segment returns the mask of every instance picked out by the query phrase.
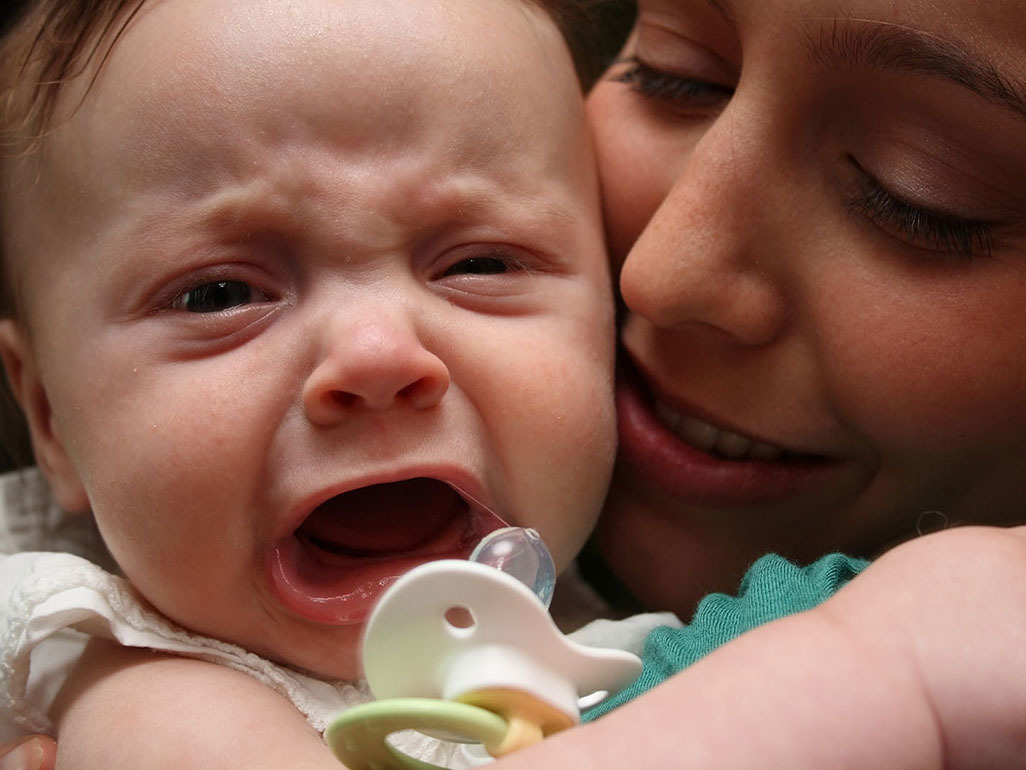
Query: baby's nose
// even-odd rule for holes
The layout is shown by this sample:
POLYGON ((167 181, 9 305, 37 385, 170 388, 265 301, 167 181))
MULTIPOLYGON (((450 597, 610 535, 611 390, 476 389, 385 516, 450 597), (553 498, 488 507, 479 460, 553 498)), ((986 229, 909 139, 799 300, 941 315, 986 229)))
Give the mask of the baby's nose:
POLYGON ((304 385, 303 403, 309 417, 315 423, 328 424, 355 410, 385 410, 397 405, 404 405, 416 409, 426 409, 438 404, 448 389, 450 381, 449 370, 443 361, 426 347, 410 320, 398 317, 356 322, 336 330, 325 346, 325 352, 304 385))

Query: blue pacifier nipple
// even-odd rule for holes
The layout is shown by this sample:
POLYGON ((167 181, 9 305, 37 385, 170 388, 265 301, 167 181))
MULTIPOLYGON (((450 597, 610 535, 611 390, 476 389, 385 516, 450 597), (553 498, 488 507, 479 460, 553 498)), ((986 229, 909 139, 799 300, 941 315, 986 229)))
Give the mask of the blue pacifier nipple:
POLYGON ((482 539, 469 556, 469 560, 490 566, 514 577, 532 590, 547 609, 551 601, 556 579, 556 570, 550 553, 537 531, 532 528, 506 527, 491 532, 482 539))

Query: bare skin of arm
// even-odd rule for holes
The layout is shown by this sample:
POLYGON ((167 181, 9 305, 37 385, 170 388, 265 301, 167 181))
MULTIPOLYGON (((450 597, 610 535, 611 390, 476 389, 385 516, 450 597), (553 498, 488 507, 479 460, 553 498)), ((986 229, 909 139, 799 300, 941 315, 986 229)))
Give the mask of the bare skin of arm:
MULTIPOLYGON (((895 770, 1026 767, 1026 530, 965 528, 917 539, 883 556, 831 600, 813 610, 754 629, 632 703, 587 726, 568 731, 496 762, 496 770, 537 770, 541 767, 610 770, 642 766, 729 770, 815 768, 895 770)), ((250 768, 339 768, 319 737, 288 702, 248 676, 212 665, 99 643, 93 646, 61 698, 59 768, 176 768, 208 766, 250 768)))
POLYGON ((58 727, 57 770, 122 769, 173 770, 207 767, 280 770, 291 767, 338 770, 340 766, 318 734, 288 700, 246 674, 206 662, 123 647, 104 641, 93 641, 55 703, 54 717, 58 727))
POLYGON ((638 700, 588 726, 561 734, 501 761, 502 770, 571 766, 580 769, 652 767, 739 769, 832 768, 888 770, 1026 767, 1026 530, 966 528, 921 538, 903 545, 882 557, 822 607, 758 628, 717 651, 638 700))

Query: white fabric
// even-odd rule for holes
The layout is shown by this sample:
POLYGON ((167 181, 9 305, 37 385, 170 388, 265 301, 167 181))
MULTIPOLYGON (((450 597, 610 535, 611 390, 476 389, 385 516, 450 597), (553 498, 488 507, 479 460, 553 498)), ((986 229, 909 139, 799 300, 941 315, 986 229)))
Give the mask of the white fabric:
POLYGON ((369 699, 364 689, 347 683, 331 684, 275 665, 237 646, 193 634, 173 624, 150 608, 127 581, 111 574, 81 557, 59 553, 30 552, 7 556, 0 564, 0 604, 4 612, 0 627, 0 674, 3 678, 2 709, 27 731, 51 732, 53 727, 43 710, 28 697, 28 678, 31 652, 62 629, 71 629, 87 636, 113 639, 128 647, 148 648, 199 658, 245 672, 289 698, 317 730, 322 730, 334 714, 351 704, 369 699))
POLYGON ((587 646, 599 648, 611 648, 629 651, 641 657, 646 637, 656 628, 667 626, 679 628, 683 625, 680 619, 672 612, 659 612, 639 614, 618 620, 604 619, 597 619, 568 635, 574 641, 587 646))
MULTIPOLYGON (((364 683, 325 681, 266 660, 235 645, 191 633, 157 613, 128 581, 108 571, 111 561, 89 517, 64 514, 49 497, 45 482, 33 470, 0 476, 0 553, 0 621, 0 742, 30 732, 53 733, 53 726, 46 714, 52 700, 90 636, 111 639, 125 645, 190 656, 247 673, 291 700, 315 729, 322 731, 333 716, 350 706, 370 700, 364 683)), ((671 613, 636 616, 623 621, 596 620, 570 636, 585 645, 627 649, 640 654, 645 635, 657 625, 681 624, 671 613)), ((394 737, 398 748, 424 761, 455 768, 477 763, 456 747, 408 730, 394 737)), ((589 600, 589 611, 601 606, 589 600)))
POLYGON ((614 609, 581 577, 575 565, 571 565, 559 578, 550 610, 560 630, 578 643, 593 647, 621 649, 641 656, 645 639, 652 630, 660 626, 682 627, 682 621, 672 612, 646 613, 626 616, 614 609))
MULTIPOLYGON (((204 660, 244 672, 290 699, 316 730, 322 731, 333 716, 350 706, 371 700, 363 683, 327 682, 275 664, 234 645, 196 635, 174 625, 150 608, 128 582, 75 555, 56 553, 31 552, 4 556, 0 562, 0 606, 4 610, 0 628, 0 691, 4 738, 31 732, 53 733, 53 725, 44 712, 54 689, 28 686, 33 658, 56 640, 64 648, 61 665, 49 667, 50 674, 62 680, 88 637, 110 638, 130 647, 143 647, 204 660), (78 640, 68 648, 70 630, 77 632, 78 640)), ((399 749, 423 761, 454 768, 468 766, 459 746, 441 742, 412 731, 405 731, 394 738, 399 749)))

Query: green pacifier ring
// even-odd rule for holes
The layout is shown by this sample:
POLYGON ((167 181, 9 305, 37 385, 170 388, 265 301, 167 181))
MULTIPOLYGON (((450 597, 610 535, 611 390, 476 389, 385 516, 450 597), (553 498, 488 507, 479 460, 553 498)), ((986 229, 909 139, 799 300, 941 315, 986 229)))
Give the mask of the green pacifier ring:
POLYGON ((407 729, 448 733, 462 736, 485 745, 499 745, 509 729, 506 720, 494 712, 464 703, 430 698, 393 698, 355 706, 335 717, 324 732, 324 739, 337 758, 351 770, 439 770, 438 766, 410 757, 388 743, 387 738, 391 733, 407 729))

